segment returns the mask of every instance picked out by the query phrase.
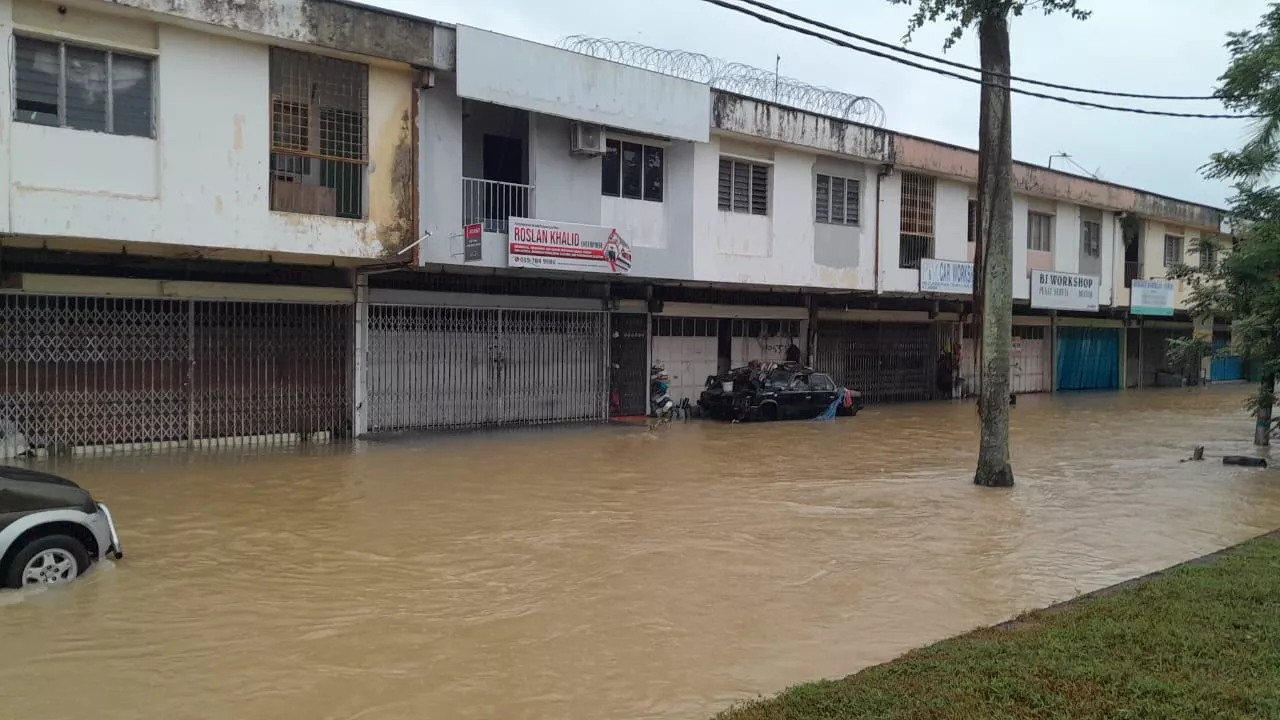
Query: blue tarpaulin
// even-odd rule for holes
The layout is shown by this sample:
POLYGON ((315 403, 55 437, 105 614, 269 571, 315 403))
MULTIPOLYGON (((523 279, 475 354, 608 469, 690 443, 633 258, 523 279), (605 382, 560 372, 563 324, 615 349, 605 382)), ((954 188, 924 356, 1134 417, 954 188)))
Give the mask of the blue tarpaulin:
POLYGON ((1228 343, 1224 340, 1216 340, 1213 345, 1215 356, 1212 362, 1210 372, 1210 380, 1214 382, 1244 380, 1244 371, 1242 359, 1237 356, 1230 356, 1220 357, 1215 354, 1226 347, 1228 343))
POLYGON ((1082 390, 1115 389, 1120 388, 1119 371, 1120 330, 1110 328, 1062 327, 1058 329, 1057 352, 1057 390, 1082 390))

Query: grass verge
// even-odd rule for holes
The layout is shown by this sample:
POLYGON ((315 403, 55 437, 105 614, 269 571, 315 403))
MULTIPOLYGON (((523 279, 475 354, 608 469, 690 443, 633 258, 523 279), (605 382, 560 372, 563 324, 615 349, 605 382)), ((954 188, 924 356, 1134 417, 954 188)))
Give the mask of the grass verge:
POLYGON ((717 716, 718 720, 950 719, 954 720, 1144 718, 1171 720, 1218 718, 1280 718, 1280 533, 1273 533, 1194 561, 1023 616, 1014 621, 938 643, 840 680, 814 682, 793 687, 774 697, 740 704, 717 716))

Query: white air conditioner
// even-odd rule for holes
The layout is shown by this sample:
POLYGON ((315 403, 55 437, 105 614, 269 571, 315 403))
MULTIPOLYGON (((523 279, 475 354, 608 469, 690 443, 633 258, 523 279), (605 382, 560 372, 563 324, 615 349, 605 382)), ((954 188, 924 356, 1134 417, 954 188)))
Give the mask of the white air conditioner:
POLYGON ((576 155, 597 156, 604 155, 606 151, 605 133, 603 126, 579 122, 574 122, 571 126, 571 153, 576 155))

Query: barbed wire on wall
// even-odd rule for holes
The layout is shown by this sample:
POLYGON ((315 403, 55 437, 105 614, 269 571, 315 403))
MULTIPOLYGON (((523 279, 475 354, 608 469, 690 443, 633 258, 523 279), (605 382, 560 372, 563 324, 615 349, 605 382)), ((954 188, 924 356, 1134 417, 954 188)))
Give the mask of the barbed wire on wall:
POLYGON ((637 42, 574 35, 563 38, 558 44, 560 48, 587 55, 710 85, 713 88, 849 121, 880 127, 885 123, 885 109, 874 99, 814 85, 767 70, 740 63, 728 62, 699 53, 652 47, 637 42))

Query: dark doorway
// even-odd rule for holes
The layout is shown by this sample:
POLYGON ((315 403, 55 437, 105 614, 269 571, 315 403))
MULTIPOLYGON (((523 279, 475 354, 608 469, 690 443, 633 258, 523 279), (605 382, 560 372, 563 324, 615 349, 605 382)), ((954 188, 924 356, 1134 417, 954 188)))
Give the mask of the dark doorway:
POLYGON ((483 178, 487 180, 519 184, 523 184, 523 165, 524 151, 522 139, 497 135, 485 134, 483 138, 483 178))
POLYGON ((497 135, 485 134, 483 138, 483 179, 494 182, 486 183, 484 201, 484 217, 499 219, 504 227, 508 218, 514 217, 528 218, 528 192, 522 187, 512 187, 524 184, 524 144, 521 139, 497 135), (501 185, 493 183, 509 183, 512 185, 501 185))
POLYGON ((648 381, 648 357, 646 335, 647 315, 635 313, 613 313, 611 317, 611 376, 610 417, 646 415, 646 385, 648 381))

